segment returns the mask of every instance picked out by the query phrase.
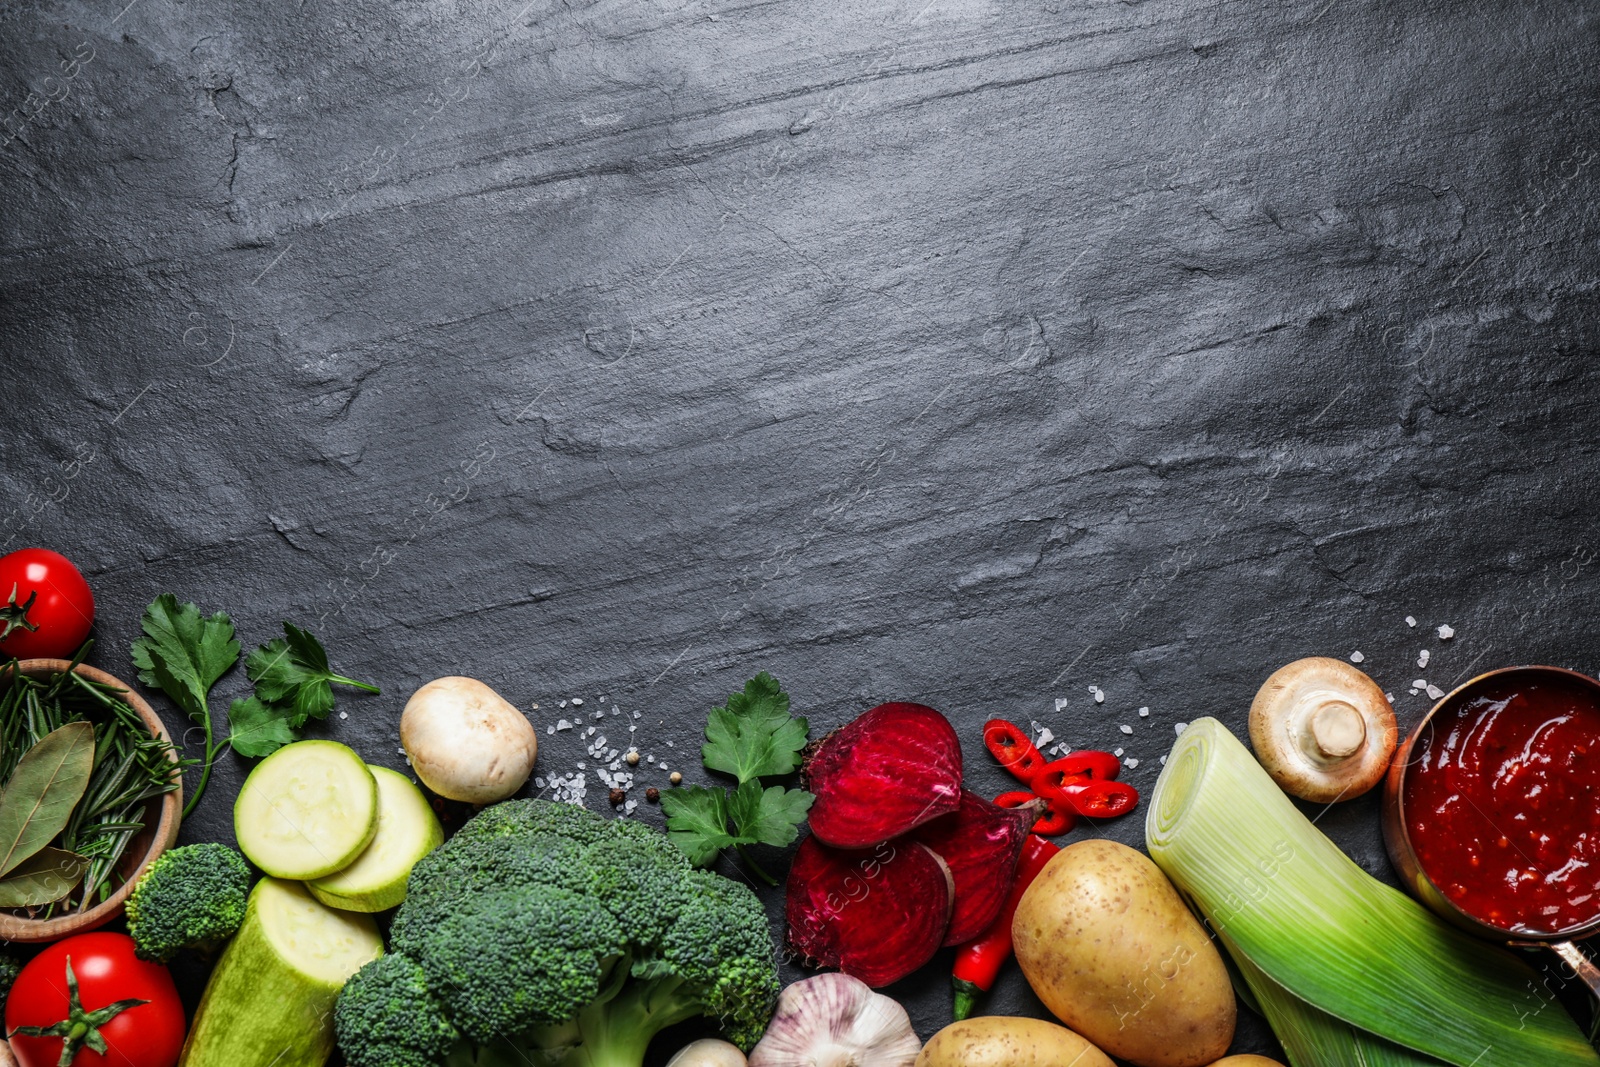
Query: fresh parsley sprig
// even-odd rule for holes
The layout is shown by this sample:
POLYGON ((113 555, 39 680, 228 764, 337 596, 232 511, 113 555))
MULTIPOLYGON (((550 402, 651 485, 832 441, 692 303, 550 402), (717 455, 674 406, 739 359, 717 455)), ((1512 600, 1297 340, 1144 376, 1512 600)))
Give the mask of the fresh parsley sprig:
POLYGON ((194 603, 179 604, 172 593, 159 595, 148 607, 140 624, 145 635, 132 642, 132 656, 141 683, 164 691, 204 732, 204 751, 200 781, 183 810, 186 818, 199 801, 207 785, 211 768, 225 742, 215 738, 207 697, 214 684, 236 664, 241 650, 229 615, 220 611, 206 619, 194 603))
POLYGON ((284 622, 285 635, 257 648, 245 658, 246 672, 254 686, 254 696, 232 700, 227 714, 230 729, 226 739, 216 736, 207 700, 211 689, 238 661, 241 649, 230 617, 221 611, 206 619, 194 603, 179 604, 174 594, 163 594, 149 605, 141 622, 144 635, 133 643, 132 655, 141 683, 160 689, 204 730, 204 752, 200 782, 183 810, 186 817, 205 791, 213 761, 227 745, 245 757, 263 757, 300 738, 299 732, 311 718, 324 719, 335 704, 331 682, 379 693, 378 687, 332 673, 324 647, 311 633, 284 622))
POLYGON ((708 769, 735 777, 739 785, 732 790, 697 786, 665 793, 661 799, 670 838, 697 866, 709 867, 725 848, 735 848, 748 868, 771 886, 779 883, 748 854, 746 847, 759 844, 780 847, 793 843, 815 798, 808 792, 779 785, 763 786, 761 779, 789 775, 799 768, 810 731, 805 717, 791 717, 789 698, 776 680, 763 671, 709 715, 701 758, 708 769))

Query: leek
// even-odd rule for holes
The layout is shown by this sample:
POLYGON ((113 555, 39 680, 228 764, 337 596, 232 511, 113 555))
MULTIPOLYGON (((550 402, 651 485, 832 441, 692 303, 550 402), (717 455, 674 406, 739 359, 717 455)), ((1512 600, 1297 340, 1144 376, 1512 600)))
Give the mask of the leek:
POLYGON ((1458 1067, 1554 1067, 1600 1064, 1600 1058, 1530 968, 1506 951, 1450 927, 1403 893, 1372 878, 1344 854, 1292 804, 1239 741, 1213 718, 1194 721, 1178 740, 1157 783, 1146 817, 1147 848, 1155 862, 1200 909, 1234 954, 1292 996, 1351 1026, 1458 1067))
POLYGON ((1321 1011, 1283 989, 1257 968, 1224 937, 1223 942, 1241 972, 1261 1014, 1265 1016, 1284 1048, 1292 1067, 1439 1067, 1439 1061, 1386 1041, 1321 1011))

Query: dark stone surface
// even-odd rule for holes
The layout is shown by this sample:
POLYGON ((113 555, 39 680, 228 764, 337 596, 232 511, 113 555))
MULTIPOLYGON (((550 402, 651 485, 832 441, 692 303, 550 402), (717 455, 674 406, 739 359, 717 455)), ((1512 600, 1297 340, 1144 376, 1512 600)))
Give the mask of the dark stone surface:
MULTIPOLYGON (((1289 658, 1361 651, 1409 727, 1430 702, 1407 688, 1521 660, 1596 670, 1597 278, 1597 15, 1576 4, 926 2, 871 6, 624 2, 256 4, 0 4, 0 325, 6 402, 0 540, 53 545, 82 563, 100 599, 97 663, 123 676, 140 609, 162 590, 232 613, 248 646, 290 618, 323 635, 339 667, 383 683, 383 697, 344 696, 328 733, 393 766, 404 696, 441 673, 480 676, 534 715, 542 774, 572 771, 582 742, 544 733, 563 697, 643 710, 642 744, 700 781, 694 746, 707 709, 758 669, 774 671, 820 730, 892 696, 941 706, 962 728, 975 789, 1003 786, 977 741, 984 717, 1036 719, 1076 747, 1124 747, 1147 791, 1179 722, 1212 713, 1239 728, 1256 685, 1289 658)), ((1370 871, 1389 878, 1371 797, 1335 809, 1319 823, 1370 871)), ((225 839, 245 762, 226 757, 184 840, 225 839)), ((948 1019, 944 958, 897 989, 926 1037, 948 1019)), ((990 1008, 1040 1011, 1012 970, 990 1008)), ((1272 1050, 1265 1028, 1246 1017, 1238 1049, 1272 1050)), ((1104 829, 1137 844, 1137 816, 1104 829)))

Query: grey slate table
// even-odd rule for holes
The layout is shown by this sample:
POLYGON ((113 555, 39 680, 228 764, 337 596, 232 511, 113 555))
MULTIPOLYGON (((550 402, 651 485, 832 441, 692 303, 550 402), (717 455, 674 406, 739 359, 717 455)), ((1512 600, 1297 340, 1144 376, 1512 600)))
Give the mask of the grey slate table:
MULTIPOLYGON (((1414 679, 1446 688, 1479 669, 1527 660, 1600 670, 1595 642, 1600 122, 1600 18, 1581 3, 959 1, 856 5, 659 2, 22 3, 0 4, 0 328, 5 419, 0 540, 57 547, 82 564, 100 598, 96 663, 122 675, 141 607, 162 590, 232 613, 248 647, 291 619, 318 632, 347 673, 380 681, 383 697, 345 696, 325 732, 397 768, 397 713, 414 686, 448 672, 481 677, 528 711, 541 730, 540 776, 570 775, 584 755, 576 733, 546 734, 572 697, 641 711, 641 745, 699 782, 696 746, 706 710, 759 669, 773 671, 821 733, 886 697, 934 703, 962 729, 974 788, 1003 787, 976 736, 987 716, 1035 721, 1075 747, 1122 747, 1129 780, 1148 791, 1177 724, 1210 713, 1240 729, 1254 688, 1292 657, 1361 653, 1409 728, 1431 702, 1414 679)), ((1390 878, 1372 796, 1337 808, 1318 823, 1379 877, 1390 878)), ((230 801, 248 765, 226 756, 184 840, 231 840, 230 801)), ((897 988, 925 1038, 949 1019, 944 957, 897 988)), ((1004 1013, 1041 1010, 1012 970, 989 1006, 1004 1013)), ((1237 1050, 1274 1052, 1271 1034, 1246 1014, 1237 1050)), ((1119 841, 1142 841, 1138 815, 1104 828, 1119 841)), ((179 975, 192 1003, 204 978, 192 965, 179 975)))

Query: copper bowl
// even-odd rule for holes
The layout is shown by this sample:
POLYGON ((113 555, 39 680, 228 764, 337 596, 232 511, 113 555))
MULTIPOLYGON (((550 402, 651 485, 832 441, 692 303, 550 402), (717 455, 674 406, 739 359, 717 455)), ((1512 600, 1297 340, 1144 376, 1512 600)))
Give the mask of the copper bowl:
POLYGON ((1500 681, 1516 674, 1532 678, 1559 678, 1589 690, 1600 700, 1600 681, 1575 671, 1551 666, 1513 666, 1492 671, 1476 676, 1443 696, 1397 748, 1383 785, 1382 827, 1386 848, 1405 888, 1436 914, 1460 928, 1479 937, 1517 947, 1545 947, 1558 954, 1600 1000, 1600 969, 1580 951, 1574 942, 1600 932, 1600 915, 1584 925, 1552 933, 1516 933, 1485 923, 1450 901, 1424 871, 1409 835, 1404 810, 1405 774, 1412 761, 1415 746, 1441 710, 1452 709, 1478 693, 1491 679, 1500 681))
MULTIPOLYGON (((47 942, 96 929, 119 917, 135 884, 149 864, 176 842, 181 819, 182 789, 181 781, 177 789, 149 800, 145 813, 145 829, 130 842, 117 869, 124 881, 110 896, 90 909, 43 919, 32 919, 8 912, 0 912, 0 939, 21 942, 47 942)), ((96 668, 80 664, 75 671, 87 679, 124 690, 123 698, 157 737, 171 741, 170 735, 161 720, 150 707, 130 686, 113 676, 96 668)), ((30 659, 19 662, 18 669, 30 676, 60 674, 71 666, 70 661, 57 659, 30 659)))

